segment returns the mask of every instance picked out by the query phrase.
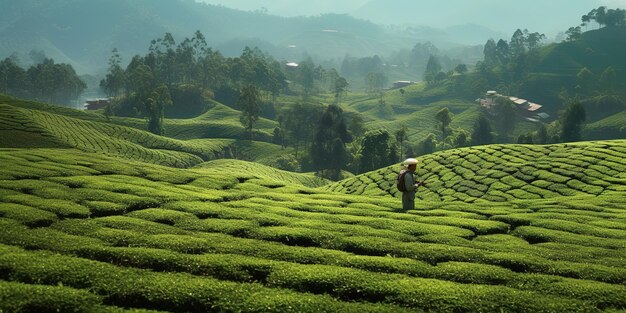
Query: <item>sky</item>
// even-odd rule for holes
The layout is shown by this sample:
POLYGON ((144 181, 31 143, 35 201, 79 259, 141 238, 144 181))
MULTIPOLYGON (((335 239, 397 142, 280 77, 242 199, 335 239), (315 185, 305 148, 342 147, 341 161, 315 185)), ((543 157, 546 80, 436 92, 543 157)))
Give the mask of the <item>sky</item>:
POLYGON ((580 23, 580 17, 592 9, 602 5, 612 8, 626 8, 626 0, 459 0, 313 0, 195 0, 248 11, 261 10, 273 15, 286 16, 313 16, 325 13, 345 13, 380 24, 419 25, 443 28, 471 23, 488 27, 496 31, 511 33, 518 28, 529 28, 529 30, 554 35, 580 23))

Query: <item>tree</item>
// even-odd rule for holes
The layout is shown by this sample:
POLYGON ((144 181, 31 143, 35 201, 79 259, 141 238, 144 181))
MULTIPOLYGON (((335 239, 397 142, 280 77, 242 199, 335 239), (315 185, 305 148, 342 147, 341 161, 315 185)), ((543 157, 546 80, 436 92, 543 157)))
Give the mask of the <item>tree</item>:
POLYGON ((341 169, 346 165, 348 156, 345 144, 352 140, 347 128, 343 114, 343 110, 339 107, 335 105, 329 105, 319 121, 318 127, 311 149, 311 157, 314 165, 317 170, 321 170, 328 169, 332 171, 331 176, 338 177, 341 169))
POLYGON ((353 137, 361 137, 365 134, 366 129, 364 125, 364 121, 361 115, 359 114, 354 114, 350 120, 348 127, 350 132, 351 133, 353 137))
POLYGON ((435 55, 430 55, 429 59, 428 60, 424 74, 424 79, 428 82, 426 83, 432 84, 435 82, 436 76, 442 69, 442 67, 438 59, 435 55))
POLYGON ((65 105, 74 100, 76 100, 87 86, 78 76, 71 65, 67 64, 55 64, 54 60, 50 59, 45 59, 42 63, 31 66, 26 72, 26 76, 29 81, 28 87, 30 87, 29 94, 36 99, 58 104, 65 105))
POLYGON ((493 138, 492 129, 488 119, 483 115, 481 115, 476 122, 474 126, 474 129, 471 135, 471 141, 472 145, 484 145, 493 143, 493 138))
POLYGON ((255 124, 258 121, 261 110, 259 98, 259 91, 254 85, 248 85, 243 87, 240 93, 240 97, 238 103, 241 109, 240 122, 244 127, 247 134, 249 134, 251 141, 253 138, 253 133, 252 131, 255 124))
POLYGON ((586 113, 584 108, 581 103, 577 100, 573 99, 574 100, 570 100, 563 115, 561 122, 561 139, 565 142, 581 141, 581 133, 583 124, 586 119, 586 113))
POLYGON ((513 35, 509 44, 511 56, 514 58, 518 57, 526 52, 526 39, 522 30, 518 29, 517 29, 513 35))
POLYGON ((536 32, 531 33, 526 30, 524 31, 524 35, 526 42, 526 47, 527 47, 529 51, 534 51, 541 46, 541 42, 547 37, 543 34, 536 32))
POLYGON ((335 101, 338 105, 341 101, 341 96, 345 93, 347 88, 350 85, 344 77, 339 77, 335 82, 335 90, 334 88, 335 96, 335 101))
POLYGON ((298 79, 303 89, 303 98, 306 99, 312 94, 315 87, 315 66, 312 60, 308 59, 300 63, 298 67, 298 79))
POLYGON ((502 39, 500 39, 497 44, 496 47, 496 56, 500 64, 505 65, 509 63, 510 59, 510 48, 508 42, 502 39))
POLYGON ((497 52, 497 47, 495 42, 493 39, 489 39, 486 43, 483 50, 484 57, 484 61, 487 66, 494 66, 498 63, 497 52))
POLYGON ((145 100, 148 113, 148 130, 153 133, 161 136, 164 132, 163 126, 164 110, 165 107, 171 105, 172 103, 168 87, 163 84, 156 89, 152 92, 149 98, 145 100))
POLYGON ((620 9, 608 9, 602 6, 592 10, 587 14, 582 16, 582 26, 586 26, 590 21, 595 20, 601 28, 603 26, 609 27, 613 27, 622 26, 626 25, 626 10, 620 9))
POLYGON ((459 74, 464 74, 468 72, 468 68, 466 64, 459 64, 455 67, 454 71, 459 74))
POLYGON ((316 130, 316 126, 320 119, 323 112, 322 106, 299 102, 292 106, 285 108, 279 117, 279 119, 283 121, 285 131, 290 144, 294 147, 296 159, 298 157, 301 145, 301 143, 311 142, 316 130))
POLYGON ((579 40, 582 36, 582 34, 581 27, 579 26, 575 27, 570 27, 566 32, 567 37, 566 40, 570 42, 579 40))
POLYGON ((388 158, 390 154, 390 147, 389 143, 390 135, 387 130, 380 129, 376 130, 368 131, 363 138, 361 145, 361 149, 359 153, 359 172, 367 172, 378 169, 395 162, 395 160, 389 160, 388 158))
POLYGON ((29 87, 29 83, 26 75, 26 71, 20 67, 15 59, 11 58, 7 58, 0 62, 0 92, 15 95, 13 96, 23 97, 27 96, 28 91, 29 87))
POLYGON ((449 132, 448 131, 448 127, 452 121, 452 117, 447 107, 446 107, 437 112, 436 116, 435 116, 437 127, 437 128, 440 132, 441 130, 442 136, 441 140, 443 141, 447 136, 449 132))
POLYGON ((405 126, 403 125, 400 129, 395 132, 395 136, 396 142, 398 142, 400 146, 400 159, 402 159, 404 154, 403 153, 403 148, 405 140, 407 140, 408 139, 407 130, 405 126))
POLYGON ((123 69, 121 66, 121 57, 116 47, 112 51, 112 55, 108 62, 109 66, 106 78, 100 81, 100 87, 109 97, 118 96, 120 92, 124 86, 125 74, 123 69))
POLYGON ((126 70, 125 81, 126 89, 128 92, 136 94, 140 98, 146 98, 150 91, 153 90, 153 85, 155 85, 155 77, 153 72, 151 68, 145 64, 143 59, 139 56, 135 56, 131 61, 126 70))
POLYGON ((505 97, 498 97, 495 102, 495 104, 492 108, 493 118, 492 122, 498 132, 499 137, 501 142, 506 142, 510 134, 515 128, 517 120, 515 105, 512 101, 505 97))

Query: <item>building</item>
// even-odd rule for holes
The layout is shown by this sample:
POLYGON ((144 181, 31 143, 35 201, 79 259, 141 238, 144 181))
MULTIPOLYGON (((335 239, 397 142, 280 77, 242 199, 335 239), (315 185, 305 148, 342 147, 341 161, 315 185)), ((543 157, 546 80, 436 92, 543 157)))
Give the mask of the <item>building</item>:
POLYGON ((549 114, 541 112, 541 114, 539 111, 543 106, 539 104, 531 102, 525 99, 520 98, 511 96, 506 96, 498 94, 496 91, 489 91, 485 94, 485 98, 481 98, 476 100, 480 105, 482 107, 490 111, 495 104, 496 104, 496 100, 500 98, 504 98, 508 100, 515 105, 516 111, 519 116, 524 119, 531 122, 538 122, 545 119, 549 118, 549 114))
POLYGON ((103 108, 111 104, 111 99, 109 98, 99 98, 97 99, 88 99, 84 104, 84 109, 89 110, 97 110, 103 108))
POLYGON ((411 85, 417 84, 415 83, 417 82, 409 81, 395 81, 393 85, 393 89, 397 89, 407 87, 411 85))

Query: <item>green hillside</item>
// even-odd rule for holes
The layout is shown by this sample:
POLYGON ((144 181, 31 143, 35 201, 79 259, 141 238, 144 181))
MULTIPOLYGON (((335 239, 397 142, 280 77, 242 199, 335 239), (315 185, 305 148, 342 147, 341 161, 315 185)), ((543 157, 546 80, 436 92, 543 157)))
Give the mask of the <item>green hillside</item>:
MULTIPOLYGON (((431 133, 441 136, 441 131, 437 129, 435 116, 442 108, 448 108, 453 118, 450 128, 461 128, 471 133, 480 113, 480 106, 472 99, 460 99, 450 95, 446 88, 425 89, 424 82, 404 88, 405 94, 401 93, 398 89, 385 91, 383 98, 385 105, 379 105, 380 98, 376 96, 369 96, 361 94, 351 94, 344 100, 348 103, 344 105, 345 111, 361 113, 366 119, 366 127, 370 129, 385 129, 392 133, 404 126, 407 130, 409 142, 415 144, 423 140, 431 133)), ((511 135, 513 139, 520 135, 536 130, 538 124, 521 119, 517 120, 515 128, 511 135)))
POLYGON ((586 67, 599 76, 607 67, 612 66, 619 74, 615 77, 622 83, 626 83, 626 79, 623 74, 626 69, 626 61, 623 57, 626 53, 626 27, 606 27, 601 29, 588 31, 583 34, 581 39, 573 42, 566 42, 556 45, 549 46, 544 50, 542 59, 538 71, 565 74, 575 76, 582 67, 586 67))
MULTIPOLYGON (((284 154, 285 150, 279 146, 263 142, 229 139, 197 139, 184 141, 155 135, 142 130, 106 122, 94 114, 67 109, 58 109, 60 114, 46 112, 45 105, 33 110, 22 108, 21 102, 16 105, 0 104, 0 147, 8 148, 45 147, 76 148, 84 151, 122 157, 126 159, 178 167, 190 167, 207 160, 227 157, 258 161, 267 164, 272 164, 277 156, 284 154)), ((179 122, 178 130, 193 129, 202 129, 204 125, 201 117, 194 121, 179 122)), ((120 121, 133 123, 133 119, 125 119, 120 121)), ((35 106, 32 102, 29 106, 35 106)))
MULTIPOLYGON (((529 151, 527 158, 542 167, 559 168, 566 158, 587 163, 588 189, 569 194, 578 187, 574 179, 557 186, 553 199, 526 199, 526 193, 510 193, 520 201, 498 202, 419 201, 416 211, 401 212, 398 198, 349 195, 304 187, 318 184, 312 176, 284 173, 246 162, 214 161, 193 169, 178 169, 69 149, 0 149, 0 309, 7 312, 22 311, 116 311, 143 309, 174 312, 203 311, 384 312, 388 311, 573 312, 619 311, 626 308, 625 230, 626 226, 623 167, 624 142, 603 142, 583 145, 535 147, 517 146, 492 146, 450 151, 423 159, 433 173, 445 172, 444 160, 467 159, 459 164, 472 164, 480 152, 493 153, 494 173, 508 173, 515 165, 527 162, 514 151, 529 151), (498 159, 508 160, 509 166, 499 171, 498 159), (431 168, 436 159, 441 165, 431 168)), ((568 174, 564 170, 548 176, 548 169, 538 173, 547 183, 568 174)), ((443 181, 453 181, 470 170, 443 181)), ((431 188, 438 182, 428 178, 431 188)))
MULTIPOLYGON (((419 158, 421 162, 416 172, 418 177, 426 182, 426 187, 421 189, 417 194, 420 199, 436 201, 456 201, 475 202, 483 200, 501 202, 536 199, 549 199, 582 195, 616 197, 626 190, 626 141, 619 140, 543 146, 533 145, 501 145, 481 146, 441 152, 419 158)), ((361 175, 329 185, 324 189, 349 194, 384 196, 389 195, 399 198, 400 194, 395 187, 395 180, 400 167, 396 165, 361 175)))
MULTIPOLYGON (((177 139, 186 140, 191 139, 214 138, 223 138, 240 139, 244 137, 244 129, 239 120, 239 116, 240 112, 217 102, 213 102, 211 108, 201 115, 191 119, 165 119, 164 126, 166 132, 166 136, 177 139)), ((21 108, 46 112, 88 121, 99 122, 105 122, 118 125, 131 127, 141 130, 147 130, 147 126, 146 120, 138 118, 121 117, 111 116, 109 120, 102 114, 90 111, 85 111, 51 105, 34 101, 24 100, 0 93, 0 103, 2 103, 21 108)), ((256 126, 255 133, 258 139, 263 139, 267 141, 271 133, 278 123, 264 118, 260 118, 256 126)))
POLYGON ((584 132, 584 138, 587 138, 591 140, 605 138, 626 138, 626 111, 624 111, 615 114, 595 122, 585 125, 584 132))

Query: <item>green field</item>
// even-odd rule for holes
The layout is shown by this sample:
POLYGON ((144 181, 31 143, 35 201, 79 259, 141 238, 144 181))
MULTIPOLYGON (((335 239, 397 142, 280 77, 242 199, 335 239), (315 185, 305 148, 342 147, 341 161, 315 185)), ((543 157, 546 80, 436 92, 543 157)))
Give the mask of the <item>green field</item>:
POLYGON ((448 151, 424 157, 420 173, 429 183, 414 211, 402 212, 400 203, 377 185, 393 182, 383 170, 331 185, 311 175, 284 172, 253 163, 231 160, 216 160, 186 170, 67 148, 0 148, 0 309, 4 311, 63 312, 146 310, 179 312, 198 311, 288 311, 383 312, 387 311, 492 312, 572 312, 617 311, 626 309, 626 210, 625 141, 609 141, 556 146, 488 146, 448 151), (370 180, 360 196, 346 185, 370 180), (471 197, 472 191, 482 191, 484 197, 471 197))
POLYGON ((184 120, 168 120, 167 128, 171 130, 173 136, 165 137, 154 135, 141 129, 146 122, 138 119, 119 119, 107 122, 101 115, 60 108, 48 110, 48 106, 30 102, 11 101, 7 104, 0 104, 0 148, 75 148, 83 151, 98 153, 151 163, 177 167, 190 167, 206 161, 221 158, 236 158, 270 165, 278 156, 291 152, 276 145, 264 142, 237 139, 243 132, 243 128, 239 125, 240 131, 231 121, 236 111, 223 106, 219 106, 196 119, 184 120), (208 115, 223 121, 213 124, 222 124, 226 130, 218 132, 218 126, 209 127, 206 121, 208 115), (201 135, 201 131, 213 134, 217 138, 213 138, 207 134, 201 135), (187 140, 175 139, 179 137, 187 140))

